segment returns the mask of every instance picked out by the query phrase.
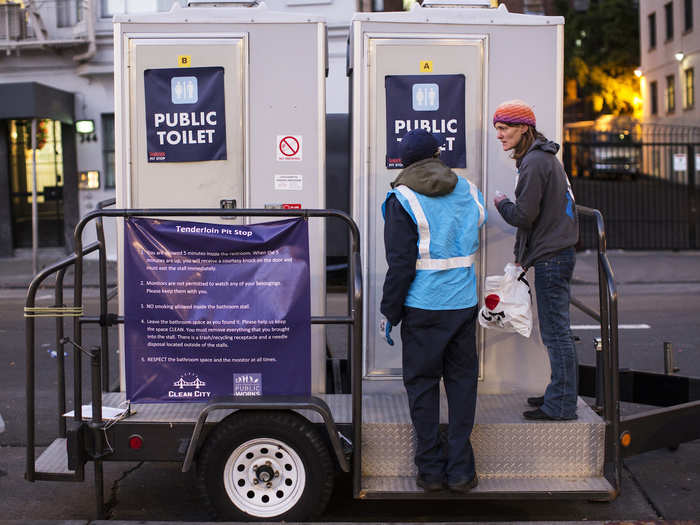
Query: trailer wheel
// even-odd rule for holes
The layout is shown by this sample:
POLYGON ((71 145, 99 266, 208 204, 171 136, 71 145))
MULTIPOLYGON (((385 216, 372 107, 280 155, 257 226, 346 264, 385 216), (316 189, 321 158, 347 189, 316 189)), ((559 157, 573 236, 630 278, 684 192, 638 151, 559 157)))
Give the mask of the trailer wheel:
POLYGON ((333 465, 328 449, 319 432, 304 417, 288 412, 237 412, 216 426, 204 444, 198 459, 198 481, 209 503, 219 518, 229 521, 249 520, 253 521, 264 520, 304 521, 318 516, 323 512, 333 489, 333 465))

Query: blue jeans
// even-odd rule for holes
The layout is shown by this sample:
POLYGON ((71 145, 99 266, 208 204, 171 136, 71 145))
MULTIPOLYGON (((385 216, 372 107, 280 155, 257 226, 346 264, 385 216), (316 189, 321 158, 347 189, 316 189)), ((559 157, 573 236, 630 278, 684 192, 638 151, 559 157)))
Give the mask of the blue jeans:
POLYGON ((475 323, 478 310, 476 306, 468 309, 435 311, 405 307, 401 325, 403 376, 417 442, 415 462, 421 476, 427 481, 442 481, 446 479, 449 484, 458 484, 473 479, 475 472, 475 463, 470 437, 474 422, 476 403, 478 372, 475 332, 475 323), (447 396, 449 421, 446 458, 439 439, 439 381, 443 377, 447 396))
POLYGON ((550 417, 560 419, 576 419, 578 362, 576 351, 570 329, 569 303, 570 299, 570 285, 575 264, 575 252, 573 247, 559 251, 549 258, 535 262, 535 283, 540 331, 543 343, 547 347, 551 369, 551 380, 544 393, 544 403, 541 408, 550 417))

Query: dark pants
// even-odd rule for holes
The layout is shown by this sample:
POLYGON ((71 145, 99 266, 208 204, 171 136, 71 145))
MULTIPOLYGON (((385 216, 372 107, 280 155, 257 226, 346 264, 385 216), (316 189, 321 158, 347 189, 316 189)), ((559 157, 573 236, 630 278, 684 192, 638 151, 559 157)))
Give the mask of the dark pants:
POLYGON ((570 329, 570 284, 575 264, 575 248, 569 248, 556 253, 551 257, 535 263, 535 283, 539 323, 542 340, 548 351, 551 370, 551 380, 544 393, 544 403, 541 409, 551 417, 559 419, 576 419, 578 361, 576 351, 570 329))
POLYGON ((471 480, 475 474, 475 463, 470 437, 474 422, 477 391, 478 369, 475 334, 475 323, 478 307, 468 309, 431 311, 406 307, 401 325, 401 334, 403 346, 403 376, 417 442, 415 462, 420 474, 428 481, 442 481, 446 478, 449 485, 471 480), (439 433, 439 381, 443 376, 448 402, 449 422, 446 459, 440 444, 439 433))

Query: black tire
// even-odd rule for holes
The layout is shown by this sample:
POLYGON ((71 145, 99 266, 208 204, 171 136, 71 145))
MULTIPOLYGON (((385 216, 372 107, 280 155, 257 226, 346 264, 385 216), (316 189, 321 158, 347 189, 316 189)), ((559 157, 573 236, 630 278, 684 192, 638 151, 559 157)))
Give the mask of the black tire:
POLYGON ((333 490, 334 468, 326 443, 318 431, 305 418, 292 412, 238 411, 218 424, 205 441, 197 462, 197 477, 200 488, 217 518, 227 521, 306 521, 317 517, 324 511, 333 490))

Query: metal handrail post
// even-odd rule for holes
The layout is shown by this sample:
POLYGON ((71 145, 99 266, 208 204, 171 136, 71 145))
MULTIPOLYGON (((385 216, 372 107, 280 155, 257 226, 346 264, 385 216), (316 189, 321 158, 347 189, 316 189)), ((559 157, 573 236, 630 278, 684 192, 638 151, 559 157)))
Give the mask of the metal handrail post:
POLYGON ((356 498, 361 490, 361 460, 362 452, 361 448, 362 438, 362 343, 363 339, 362 322, 363 313, 362 308, 362 277, 359 235, 353 235, 353 250, 351 254, 351 276, 354 276, 353 291, 353 314, 354 322, 351 337, 352 358, 350 363, 351 375, 352 411, 353 433, 353 493, 356 498))
MULTIPOLYGON (((65 370, 64 345, 64 321, 62 317, 56 317, 56 333, 55 344, 57 355, 57 378, 58 400, 58 417, 59 437, 66 438, 66 421, 63 415, 66 411, 66 393, 65 370)), ((55 290, 55 307, 64 307, 63 289, 66 268, 62 268, 56 275, 55 290)))
MULTIPOLYGON (((96 221, 96 235, 100 248, 98 252, 99 274, 100 312, 101 319, 105 320, 108 313, 107 282, 107 256, 103 222, 102 217, 98 217, 96 221)), ((109 391, 110 381, 109 337, 108 328, 106 324, 102 323, 101 328, 101 348, 103 355, 101 361, 102 387, 103 391, 109 391)), ((104 207, 114 205, 116 201, 114 198, 101 201, 97 204, 97 209, 103 209, 104 207)))
POLYGON ((91 366, 92 410, 92 418, 89 425, 92 434, 93 444, 95 494, 96 510, 98 519, 104 519, 104 487, 103 464, 102 460, 103 452, 103 430, 104 426, 102 420, 102 394, 101 375, 102 367, 100 362, 102 353, 100 348, 95 347, 90 350, 91 366))
MULTIPOLYGON (((27 416, 26 425, 26 437, 27 441, 26 450, 26 472, 25 476, 28 481, 34 481, 35 465, 35 319, 28 315, 25 319, 25 360, 26 364, 25 375, 25 389, 27 416)), ((39 283, 36 277, 31 283, 26 296, 25 307, 32 308, 35 306, 35 298, 39 283)))
MULTIPOLYGON (((604 292, 601 284, 605 277, 601 258, 599 252, 597 260, 599 279, 600 308, 601 318, 601 334, 603 358, 603 406, 603 415, 606 425, 607 430, 605 440, 606 459, 610 457, 610 453, 614 455, 614 447, 613 443, 617 438, 613 432, 612 424, 613 420, 612 405, 613 403, 611 383, 612 366, 609 329, 610 323, 608 296, 604 292)), ((616 459, 613 455, 613 462, 616 459)))
POLYGON ((620 430, 620 382, 619 375, 618 318, 617 295, 613 281, 612 285, 613 289, 609 290, 610 308, 610 347, 611 355, 610 359, 611 391, 612 405, 611 409, 612 425, 613 449, 614 457, 616 465, 616 487, 619 492, 622 481, 622 462, 621 447, 619 438, 620 430))
POLYGON ((579 213, 594 218, 596 225, 598 246, 597 259, 598 280, 603 370, 603 415, 606 427, 605 442, 606 469, 611 464, 613 470, 612 474, 614 487, 616 493, 620 492, 621 484, 622 459, 619 441, 620 417, 619 404, 620 394, 617 295, 614 275, 607 256, 607 242, 604 221, 600 211, 582 206, 576 206, 579 213))

